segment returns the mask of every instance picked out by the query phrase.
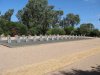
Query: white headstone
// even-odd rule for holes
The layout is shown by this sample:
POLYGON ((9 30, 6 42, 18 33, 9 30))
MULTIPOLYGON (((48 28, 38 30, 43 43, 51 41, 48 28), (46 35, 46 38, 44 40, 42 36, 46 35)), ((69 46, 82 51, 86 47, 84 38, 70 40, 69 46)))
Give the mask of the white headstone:
POLYGON ((29 37, 27 35, 25 41, 28 42, 29 41, 29 37))
POLYGON ((62 36, 61 34, 61 40, 65 39, 64 38, 63 34, 62 36))
POLYGON ((77 39, 78 36, 76 34, 75 38, 77 39))
POLYGON ((57 36, 57 40, 61 39, 60 38, 58 34, 57 36))
POLYGON ((71 35, 70 36, 69 34, 68 39, 71 39, 71 35))
POLYGON ((37 35, 35 35, 34 37, 33 35, 33 40, 34 42, 37 41, 37 35))
POLYGON ((42 41, 43 41, 43 36, 41 34, 39 40, 42 41))
POLYGON ((50 38, 53 40, 54 40, 54 35, 50 38))
POLYGON ((68 37, 69 36, 65 35, 65 39, 68 39, 68 37))
POLYGON ((22 40, 25 40, 25 35, 22 35, 22 40))
POLYGON ((20 36, 17 35, 16 38, 17 43, 20 43, 21 41, 20 36))
POLYGON ((74 35, 72 35, 72 39, 75 39, 74 35))
POLYGON ((32 39, 32 36, 30 35, 29 34, 28 39, 32 39))
POLYGON ((49 36, 46 36, 46 41, 49 41, 49 36))
POLYGON ((10 42, 11 44, 11 38, 9 34, 7 38, 9 44, 10 42))

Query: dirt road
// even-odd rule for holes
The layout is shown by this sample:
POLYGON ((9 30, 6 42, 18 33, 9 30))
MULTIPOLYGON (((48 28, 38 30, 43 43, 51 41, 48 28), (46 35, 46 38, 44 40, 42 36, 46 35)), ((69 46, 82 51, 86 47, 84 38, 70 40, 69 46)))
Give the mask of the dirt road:
POLYGON ((79 61, 80 60, 84 59, 91 56, 98 54, 100 51, 100 39, 96 38, 97 39, 84 40, 68 42, 55 43, 51 44, 47 44, 34 46, 30 46, 17 48, 9 48, 2 46, 0 46, 0 72, 4 74, 2 75, 41 75, 58 69, 71 64, 79 61))

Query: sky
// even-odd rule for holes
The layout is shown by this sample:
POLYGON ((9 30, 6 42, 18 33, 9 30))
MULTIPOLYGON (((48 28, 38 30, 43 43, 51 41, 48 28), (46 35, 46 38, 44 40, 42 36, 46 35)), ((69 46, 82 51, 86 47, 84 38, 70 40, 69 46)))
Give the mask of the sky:
MULTIPOLYGON (((99 22, 100 14, 100 0, 48 0, 49 4, 50 5, 54 5, 56 10, 60 10, 59 9, 64 11, 64 16, 66 16, 66 14, 70 13, 79 14, 81 19, 81 20, 80 24, 85 23, 92 23, 94 24, 96 28, 100 29, 100 20, 99 22)), ((14 15, 12 17, 12 21, 17 21, 16 15, 17 11, 21 9, 25 6, 28 1, 29 0, 0 0, 0 10, 3 15, 8 9, 14 9, 14 15)))

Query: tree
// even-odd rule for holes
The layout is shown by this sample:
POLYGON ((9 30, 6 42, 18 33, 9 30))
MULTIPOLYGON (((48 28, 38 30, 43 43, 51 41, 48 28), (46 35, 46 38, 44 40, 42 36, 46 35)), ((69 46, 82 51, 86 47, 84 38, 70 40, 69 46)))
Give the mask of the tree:
POLYGON ((61 16, 63 15, 63 11, 61 10, 57 10, 59 11, 53 11, 52 17, 53 16, 52 22, 52 26, 53 28, 58 27, 60 26, 61 20, 61 16))
POLYGON ((74 27, 74 26, 79 24, 80 23, 80 19, 79 15, 76 15, 72 13, 68 13, 70 14, 66 14, 68 15, 64 18, 63 19, 61 22, 61 27, 62 25, 65 29, 66 26, 70 26, 74 27))
MULTIPOLYGON (((74 30, 74 35, 82 35, 81 32, 80 28, 79 27, 74 30)), ((83 35, 84 35, 84 34, 83 33, 83 35)))
POLYGON ((59 35, 57 34, 61 35, 64 35, 65 33, 64 29, 58 28, 51 28, 53 29, 49 29, 47 32, 48 35, 59 35))
POLYGON ((35 25, 36 25, 36 26, 41 24, 44 19, 44 17, 46 12, 42 12, 46 10, 47 10, 47 3, 48 5, 47 0, 29 0, 25 7, 21 10, 18 11, 17 16, 17 17, 21 23, 22 22, 25 26, 26 24, 29 29, 31 27, 29 26, 35 25))
POLYGON ((74 27, 70 26, 69 26, 65 28, 64 29, 67 35, 73 34, 74 32, 74 27))
POLYGON ((80 19, 79 15, 75 15, 72 13, 71 13, 67 15, 67 19, 70 26, 71 25, 73 27, 78 24, 80 23, 80 19))
POLYGON ((68 21, 66 18, 63 18, 60 22, 60 26, 63 28, 65 28, 69 26, 68 21))
POLYGON ((35 27, 32 27, 30 30, 30 34, 33 35, 39 35, 40 31, 35 27))
POLYGON ((80 27, 80 32, 81 34, 89 36, 90 32, 94 30, 94 25, 90 23, 86 23, 88 24, 81 24, 80 27))
POLYGON ((25 7, 21 10, 18 11, 17 15, 16 15, 20 22, 27 26, 29 30, 31 27, 35 27, 42 32, 39 33, 45 35, 43 34, 47 34, 46 33, 49 28, 49 26, 50 28, 53 22, 54 24, 54 19, 55 21, 56 17, 59 17, 57 15, 61 16, 60 15, 62 14, 60 11, 58 11, 53 10, 54 6, 49 6, 48 4, 48 0, 29 0, 25 7), (58 12, 60 13, 58 15, 58 13, 58 12))
POLYGON ((8 22, 6 25, 6 29, 7 27, 6 32, 9 32, 9 35, 13 36, 18 35, 27 35, 27 27, 22 24, 21 24, 17 22, 8 22))
POLYGON ((10 22, 3 19, 1 20, 0 21, 0 29, 1 27, 0 31, 2 31, 2 34, 6 35, 5 36, 9 35, 13 36, 18 35, 26 35, 27 33, 27 27, 24 25, 17 22, 10 22))
POLYGON ((1 18, 8 21, 11 21, 11 18, 14 12, 14 9, 10 9, 3 15, 1 15, 1 18))
POLYGON ((3 31, 1 27, 0 29, 0 35, 4 34, 3 33, 3 31))
POLYGON ((0 17, 0 27, 3 35, 4 34, 8 34, 7 30, 6 32, 7 28, 6 25, 8 21, 5 20, 0 17))
POLYGON ((3 15, 2 16, 0 12, 0 28, 2 29, 2 33, 5 35, 6 35, 10 34, 9 30, 11 29, 8 30, 7 24, 10 22, 11 22, 11 18, 13 14, 14 10, 12 9, 10 9, 3 15))
POLYGON ((94 30, 90 32, 90 36, 95 37, 100 37, 100 31, 98 29, 94 29, 94 30))

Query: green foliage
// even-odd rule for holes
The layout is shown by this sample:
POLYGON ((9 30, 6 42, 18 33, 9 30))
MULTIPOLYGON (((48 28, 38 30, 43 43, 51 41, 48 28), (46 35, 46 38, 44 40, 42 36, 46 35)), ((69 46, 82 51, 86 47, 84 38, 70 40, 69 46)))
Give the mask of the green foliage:
POLYGON ((1 15, 1 18, 7 21, 11 21, 11 16, 13 15, 14 11, 14 9, 10 9, 3 15, 1 15))
POLYGON ((98 29, 94 29, 94 30, 90 32, 90 36, 95 37, 100 37, 100 31, 98 29))
POLYGON ((26 26, 22 24, 18 23, 17 22, 17 26, 19 30, 19 35, 28 35, 28 30, 26 26))
POLYGON ((0 29, 0 35, 4 34, 3 33, 3 31, 1 27, 0 29))
POLYGON ((60 35, 64 35, 65 33, 65 31, 63 29, 59 28, 51 28, 53 29, 49 29, 47 32, 48 35, 55 35, 59 34, 60 35))
POLYGON ((69 25, 71 25, 73 28, 75 24, 76 25, 80 23, 80 19, 79 15, 74 15, 73 13, 69 13, 67 16, 67 18, 69 25))
POLYGON ((38 35, 39 34, 39 30, 35 27, 32 27, 30 30, 30 34, 33 35, 38 35))
POLYGON ((67 35, 73 34, 74 32, 74 27, 70 26, 69 26, 65 28, 64 29, 67 35))
POLYGON ((19 21, 28 27, 28 29, 30 29, 32 25, 36 25, 34 26, 40 30, 40 34, 46 35, 45 34, 49 28, 50 27, 53 25, 57 25, 55 24, 58 23, 59 20, 61 15, 63 15, 63 11, 59 10, 57 11, 52 9, 54 9, 54 6, 52 6, 48 5, 48 0, 29 0, 25 7, 21 10, 18 11, 17 15, 16 15, 19 21))
POLYGON ((8 34, 12 36, 17 35, 27 35, 27 27, 22 24, 15 22, 8 22, 6 26, 8 30, 6 30, 10 33, 8 34))
POLYGON ((75 30, 74 28, 74 35, 82 35, 80 31, 80 28, 76 28, 75 30))
POLYGON ((3 32, 3 33, 5 36, 10 35, 12 36, 17 35, 26 35, 28 30, 27 31, 27 27, 22 24, 15 22, 9 22, 5 20, 0 20, 0 26, 3 32))
POLYGON ((9 33, 9 32, 5 30, 7 30, 6 23, 7 25, 7 21, 3 19, 2 20, 0 16, 0 28, 2 29, 3 33, 3 34, 8 35, 9 33))
POLYGON ((80 33, 85 35, 89 36, 90 32, 94 30, 94 25, 90 23, 86 23, 88 24, 81 24, 80 27, 80 33))
POLYGON ((94 25, 90 23, 85 24, 81 24, 79 28, 73 28, 80 23, 80 19, 79 15, 76 15, 72 13, 67 14, 66 17, 65 16, 62 20, 63 11, 61 10, 56 10, 55 11, 54 6, 50 6, 48 3, 48 0, 28 0, 28 2, 23 9, 18 11, 17 15, 16 15, 19 21, 17 22, 12 22, 11 20, 12 14, 13 16, 14 10, 12 9, 10 9, 2 15, 0 11, 0 35, 3 34, 6 36, 9 35, 13 36, 16 35, 30 35, 28 34, 34 35, 38 35, 42 34, 43 35, 47 34, 50 35, 48 34, 55 35, 53 34, 57 35, 57 34, 61 35, 65 34, 70 35, 72 34, 79 35, 83 34, 81 35, 94 36, 100 36, 100 31, 97 29, 95 29, 94 25))
POLYGON ((70 26, 74 27, 74 26, 79 24, 80 23, 80 19, 79 15, 76 15, 72 13, 68 13, 70 14, 66 14, 68 15, 64 18, 63 19, 60 23, 60 25, 64 28, 68 27, 66 26, 70 26))
POLYGON ((61 10, 57 10, 59 11, 54 11, 52 17, 53 15, 52 20, 51 26, 54 28, 58 25, 60 26, 61 22, 60 24, 61 20, 61 16, 63 15, 63 11, 61 10))

